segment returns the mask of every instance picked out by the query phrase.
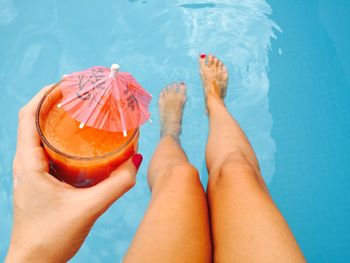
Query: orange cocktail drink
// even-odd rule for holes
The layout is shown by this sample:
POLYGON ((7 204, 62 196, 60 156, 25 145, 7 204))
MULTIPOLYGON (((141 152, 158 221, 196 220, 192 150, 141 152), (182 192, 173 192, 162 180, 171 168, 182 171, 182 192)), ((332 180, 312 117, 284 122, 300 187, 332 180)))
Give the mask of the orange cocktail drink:
POLYGON ((65 111, 57 106, 62 100, 62 93, 60 87, 60 83, 56 83, 43 98, 40 103, 37 110, 36 119, 37 128, 48 156, 50 166, 50 173, 58 179, 77 187, 88 187, 96 184, 108 177, 112 171, 125 161, 134 155, 137 150, 139 132, 138 128, 128 131, 125 137, 122 132, 112 132, 98 129, 86 126, 82 128, 79 127, 80 123, 73 118, 65 111))

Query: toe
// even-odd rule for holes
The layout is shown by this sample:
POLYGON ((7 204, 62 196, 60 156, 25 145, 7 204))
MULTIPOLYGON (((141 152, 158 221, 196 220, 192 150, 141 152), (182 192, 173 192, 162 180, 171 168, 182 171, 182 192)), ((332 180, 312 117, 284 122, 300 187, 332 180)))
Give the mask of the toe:
POLYGON ((210 54, 208 57, 207 64, 208 67, 211 67, 213 64, 214 59, 213 55, 210 54))
POLYGON ((173 84, 171 89, 172 93, 177 93, 179 90, 178 84, 176 83, 173 84))
POLYGON ((206 55, 205 54, 201 54, 199 57, 199 61, 198 59, 200 67, 204 67, 206 63, 206 55))
POLYGON ((159 101, 160 103, 165 100, 166 94, 166 89, 164 88, 161 92, 159 97, 159 101))
POLYGON ((222 80, 226 82, 228 81, 229 77, 229 73, 226 68, 225 65, 222 72, 222 80))
POLYGON ((218 65, 219 61, 215 56, 213 59, 213 64, 216 68, 218 65))
POLYGON ((180 85, 178 83, 174 83, 173 88, 173 89, 175 93, 179 93, 180 91, 180 85))
POLYGON ((224 64, 222 68, 224 77, 226 77, 227 79, 228 75, 228 71, 225 65, 224 64))
POLYGON ((182 81, 179 85, 179 89, 180 93, 185 94, 186 92, 186 84, 183 82, 182 81))
POLYGON ((165 97, 165 89, 163 89, 160 94, 158 101, 158 105, 161 107, 163 104, 165 97))

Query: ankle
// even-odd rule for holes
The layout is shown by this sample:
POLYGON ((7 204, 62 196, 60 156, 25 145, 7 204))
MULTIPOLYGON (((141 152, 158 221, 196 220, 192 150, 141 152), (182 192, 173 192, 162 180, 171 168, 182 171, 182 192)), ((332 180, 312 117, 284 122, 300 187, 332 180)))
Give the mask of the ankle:
POLYGON ((160 135, 161 139, 168 136, 174 139, 178 142, 179 142, 179 138, 181 133, 181 125, 177 124, 169 125, 163 126, 161 128, 160 135))
POLYGON ((209 93, 206 94, 207 105, 207 109, 209 114, 218 107, 222 107, 226 108, 224 101, 219 95, 215 94, 209 92, 209 93))
POLYGON ((163 131, 163 129, 160 134, 160 138, 163 139, 168 137, 174 140, 178 143, 180 144, 180 137, 179 133, 171 132, 167 131, 163 131))

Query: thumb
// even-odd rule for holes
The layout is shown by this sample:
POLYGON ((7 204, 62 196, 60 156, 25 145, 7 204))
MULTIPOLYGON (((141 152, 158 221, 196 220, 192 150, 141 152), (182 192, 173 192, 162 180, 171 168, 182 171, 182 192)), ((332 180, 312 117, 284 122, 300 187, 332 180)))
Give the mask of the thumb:
POLYGON ((87 198, 93 202, 96 207, 103 213, 111 205, 118 199, 135 185, 136 181, 136 174, 144 157, 140 154, 135 154, 134 156, 125 162, 110 174, 108 178, 96 185, 90 188, 86 189, 87 198))

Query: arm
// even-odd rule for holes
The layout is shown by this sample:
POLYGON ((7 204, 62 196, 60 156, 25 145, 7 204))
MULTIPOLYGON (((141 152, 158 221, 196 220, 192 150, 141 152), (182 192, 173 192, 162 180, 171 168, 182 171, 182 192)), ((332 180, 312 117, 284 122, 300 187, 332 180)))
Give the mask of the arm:
POLYGON ((142 156, 138 153, 112 173, 109 178, 94 187, 83 189, 78 189, 59 181, 48 173, 48 162, 35 127, 35 112, 40 99, 48 88, 45 88, 21 109, 19 116, 18 141, 13 166, 13 179, 14 183, 13 196, 14 221, 11 240, 6 260, 7 263, 16 262, 65 262, 74 256, 83 243, 94 223, 112 204, 135 184, 137 170, 142 160, 142 156))

